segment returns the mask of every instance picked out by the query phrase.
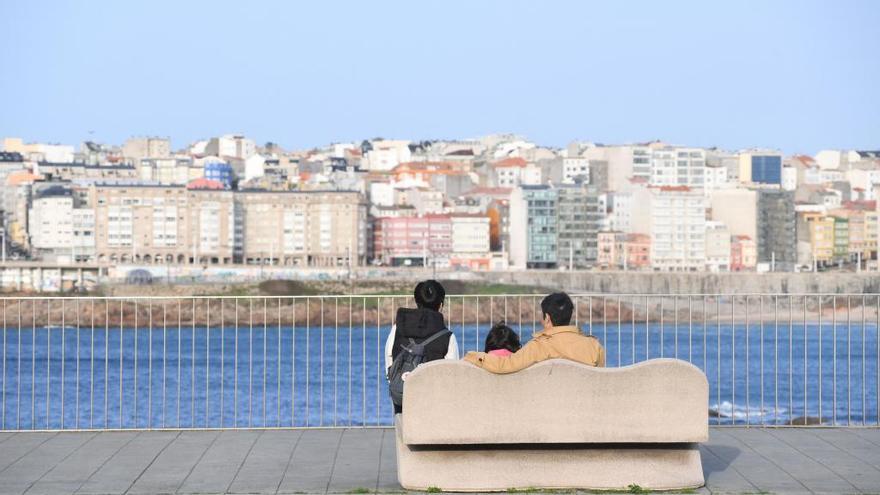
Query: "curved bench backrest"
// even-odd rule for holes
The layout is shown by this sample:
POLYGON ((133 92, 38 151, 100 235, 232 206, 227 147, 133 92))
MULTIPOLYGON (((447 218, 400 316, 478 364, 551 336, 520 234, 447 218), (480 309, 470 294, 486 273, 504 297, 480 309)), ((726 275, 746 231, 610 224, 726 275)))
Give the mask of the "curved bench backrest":
POLYGON ((708 385, 705 375, 696 367, 684 361, 673 359, 655 359, 620 368, 595 368, 570 361, 556 359, 542 362, 516 373, 497 376, 463 361, 440 360, 424 364, 411 374, 406 381, 401 425, 403 442, 412 445, 447 444, 600 443, 687 443, 708 441, 708 385))

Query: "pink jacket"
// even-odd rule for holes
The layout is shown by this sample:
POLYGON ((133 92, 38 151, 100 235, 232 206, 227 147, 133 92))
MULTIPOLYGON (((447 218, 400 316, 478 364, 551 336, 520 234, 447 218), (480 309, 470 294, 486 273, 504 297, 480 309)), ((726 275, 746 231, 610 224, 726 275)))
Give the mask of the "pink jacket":
POLYGON ((489 351, 488 354, 491 355, 502 357, 507 357, 513 354, 512 352, 506 349, 497 349, 495 350, 489 351))

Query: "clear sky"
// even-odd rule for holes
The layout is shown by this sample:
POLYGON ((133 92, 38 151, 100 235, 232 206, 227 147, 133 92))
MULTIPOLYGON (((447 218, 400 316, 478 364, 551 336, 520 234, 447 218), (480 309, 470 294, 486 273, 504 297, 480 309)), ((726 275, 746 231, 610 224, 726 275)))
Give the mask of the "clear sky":
POLYGON ((545 145, 562 146, 575 139, 614 143, 660 139, 674 143, 732 148, 759 146, 808 153, 827 148, 880 148, 880 1, 570 1, 303 2, 281 1, 74 1, 0 0, 0 136, 19 136, 31 141, 79 143, 86 139, 120 143, 131 135, 169 135, 175 148, 212 135, 237 132, 294 149, 370 137, 419 139, 471 137, 513 131, 545 145))

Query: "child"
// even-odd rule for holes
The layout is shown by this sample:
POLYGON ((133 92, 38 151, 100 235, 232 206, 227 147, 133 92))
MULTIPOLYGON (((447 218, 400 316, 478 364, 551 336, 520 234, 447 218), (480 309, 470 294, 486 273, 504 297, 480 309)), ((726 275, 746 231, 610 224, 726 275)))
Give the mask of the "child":
POLYGON ((485 346, 485 352, 491 355, 506 357, 519 350, 521 346, 519 337, 512 329, 503 322, 499 322, 493 326, 486 337, 485 346))

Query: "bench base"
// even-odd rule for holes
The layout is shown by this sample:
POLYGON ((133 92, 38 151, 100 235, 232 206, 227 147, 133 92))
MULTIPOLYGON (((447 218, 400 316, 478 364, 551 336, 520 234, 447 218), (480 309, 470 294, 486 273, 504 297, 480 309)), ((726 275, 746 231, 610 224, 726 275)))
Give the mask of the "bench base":
POLYGON ((633 484, 647 490, 677 490, 697 488, 704 485, 700 454, 697 444, 607 445, 498 445, 476 446, 460 445, 438 446, 410 446, 402 442, 399 427, 396 431, 398 479, 402 487, 408 490, 426 491, 433 487, 452 492, 485 492, 535 488, 550 489, 626 490, 633 484))

